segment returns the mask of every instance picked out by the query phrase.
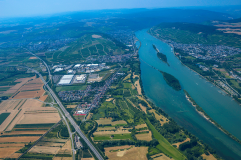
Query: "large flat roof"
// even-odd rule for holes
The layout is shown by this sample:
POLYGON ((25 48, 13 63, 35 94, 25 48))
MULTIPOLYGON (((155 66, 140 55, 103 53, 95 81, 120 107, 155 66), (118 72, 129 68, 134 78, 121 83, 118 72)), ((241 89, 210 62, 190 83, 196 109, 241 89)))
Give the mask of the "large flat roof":
POLYGON ((65 75, 60 79, 72 79, 74 75, 65 75))
POLYGON ((68 80, 59 80, 61 81, 57 84, 61 85, 66 84, 70 84, 71 80, 72 79, 68 80))

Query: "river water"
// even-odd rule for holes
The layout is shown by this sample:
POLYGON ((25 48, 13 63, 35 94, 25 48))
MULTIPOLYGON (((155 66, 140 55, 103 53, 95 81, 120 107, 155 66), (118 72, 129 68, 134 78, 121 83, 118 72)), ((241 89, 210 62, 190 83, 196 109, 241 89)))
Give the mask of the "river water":
POLYGON ((143 30, 136 32, 136 36, 141 42, 141 46, 139 51, 139 55, 141 62, 141 76, 144 90, 147 97, 159 107, 160 107, 181 126, 188 130, 213 148, 225 159, 241 159, 241 145, 222 132, 220 130, 197 113, 195 109, 187 100, 183 91, 176 91, 169 86, 165 81, 161 73, 150 66, 150 65, 160 70, 164 71, 173 75, 180 81, 182 88, 186 90, 197 103, 201 107, 205 110, 205 112, 225 129, 238 138, 241 139, 241 107, 221 90, 213 85, 185 66, 174 56, 172 49, 169 45, 157 39, 146 32, 148 30, 143 30), (157 57, 156 52, 153 48, 153 43, 159 50, 159 51, 166 55, 170 66, 164 63, 157 57))

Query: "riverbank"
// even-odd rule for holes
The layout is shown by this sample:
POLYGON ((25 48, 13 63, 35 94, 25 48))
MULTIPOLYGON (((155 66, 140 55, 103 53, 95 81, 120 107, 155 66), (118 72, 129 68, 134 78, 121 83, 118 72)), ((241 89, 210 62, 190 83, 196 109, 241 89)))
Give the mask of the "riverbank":
MULTIPOLYGON (((186 98, 184 92, 180 91, 178 92, 172 89, 165 81, 159 70, 162 70, 175 76, 180 82, 183 88, 191 94, 195 100, 214 120, 220 124, 231 133, 237 137, 240 138, 241 129, 239 128, 240 116, 240 106, 229 97, 224 94, 225 93, 219 94, 220 90, 209 83, 198 75, 193 72, 188 68, 180 63, 180 61, 173 55, 172 48, 168 45, 148 34, 147 34, 146 30, 148 29, 136 32, 136 35, 143 44, 139 51, 139 56, 141 63, 141 78, 143 89, 149 100, 150 100, 164 111, 171 117, 181 126, 208 144, 226 159, 240 159, 241 155, 241 145, 208 121, 199 114, 186 98), (170 60, 171 67, 169 67, 165 64, 160 62, 151 44, 155 44, 170 60)), ((137 43, 137 48, 139 47, 139 43, 137 43)))
MULTIPOLYGON (((199 105, 196 104, 196 102, 193 100, 190 95, 187 93, 187 91, 184 90, 186 97, 188 101, 191 102, 192 106, 194 106, 197 112, 198 112, 201 116, 216 126, 220 130, 231 138, 240 144, 241 144, 241 140, 238 139, 237 137, 236 137, 223 128, 221 125, 220 125, 215 121, 209 115, 206 114, 206 112, 199 105), (192 99, 193 101, 192 103, 190 99, 192 99), (187 96, 187 94, 190 96, 187 96), (193 104, 195 103, 196 105, 193 104), (187 98, 188 97, 188 98, 187 98), (199 109, 198 109, 199 108, 199 109)), ((172 48, 172 52, 174 54, 174 56, 176 56, 179 60, 181 62, 182 65, 186 66, 188 68, 199 75, 200 76, 209 82, 211 82, 214 86, 218 87, 220 89, 226 93, 228 93, 223 89, 216 85, 214 82, 210 81, 210 80, 203 76, 201 74, 192 69, 186 65, 180 60, 178 56, 176 56, 176 54, 174 53, 175 50, 174 50, 174 47, 173 46, 170 46, 170 44, 168 44, 169 46, 172 48)), ((152 36, 160 40, 163 40, 155 36, 155 35, 153 35, 150 32, 146 32, 152 36)), ((153 67, 155 69, 155 67, 153 67)), ((229 95, 229 94, 226 94, 229 95)), ((235 100, 235 99, 234 99, 235 100)), ((239 104, 240 105, 240 104, 239 104)))
POLYGON ((220 125, 215 121, 200 107, 189 94, 185 89, 184 91, 185 95, 188 101, 191 103, 194 108, 195 106, 196 111, 203 117, 218 128, 219 129, 231 138, 237 142, 241 144, 241 142, 238 138, 234 136, 226 130, 220 125))
MULTIPOLYGON (((208 115, 205 112, 200 106, 199 107, 193 99, 193 101, 189 100, 191 99, 191 96, 184 90, 185 95, 187 99, 192 105, 193 106, 194 106, 196 110, 201 116, 214 125, 220 130, 234 140, 240 144, 241 144, 241 142, 238 138, 234 136, 226 130, 220 125, 216 122, 208 115), (200 108, 198 111, 197 107, 200 108), (193 104, 195 103, 196 105, 193 104)), ((159 70, 145 62, 144 60, 140 59, 141 60, 148 65, 154 69, 160 72, 163 72, 159 70)), ((140 84, 141 86, 142 88, 142 83, 140 84)), ((198 74, 197 71, 196 73, 198 74)), ((200 73, 199 75, 201 76, 200 73)), ((143 95, 145 96, 144 93, 143 95)), ((143 89, 142 90, 143 92, 143 89)))
POLYGON ((154 35, 149 31, 147 31, 148 34, 158 39, 159 40, 160 40, 167 44, 172 48, 174 56, 178 58, 182 65, 183 65, 192 71, 196 73, 203 78, 214 85, 215 86, 221 90, 229 96, 236 102, 237 102, 237 104, 241 106, 241 105, 240 101, 239 101, 231 96, 232 95, 223 88, 217 85, 217 84, 206 77, 202 75, 188 66, 183 63, 180 58, 180 57, 175 54, 175 49, 171 44, 164 42, 168 40, 162 39, 160 38, 155 35, 154 35))

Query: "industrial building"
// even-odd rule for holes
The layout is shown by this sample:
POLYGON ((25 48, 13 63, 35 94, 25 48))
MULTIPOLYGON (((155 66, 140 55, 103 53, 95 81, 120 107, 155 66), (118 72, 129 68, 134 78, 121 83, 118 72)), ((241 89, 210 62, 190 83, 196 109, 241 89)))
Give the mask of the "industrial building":
POLYGON ((80 75, 76 75, 74 79, 73 83, 85 83, 87 75, 86 74, 82 74, 80 75))
POLYGON ((73 74, 75 72, 72 70, 68 70, 67 73, 69 74, 73 74))
POLYGON ((59 85, 67 85, 71 84, 72 78, 73 80, 74 75, 64 75, 60 80, 58 84, 59 85))
POLYGON ((76 68, 82 67, 81 66, 81 64, 77 64, 73 67, 76 68))
POLYGON ((64 71, 63 70, 63 68, 57 68, 53 71, 56 72, 64 71))

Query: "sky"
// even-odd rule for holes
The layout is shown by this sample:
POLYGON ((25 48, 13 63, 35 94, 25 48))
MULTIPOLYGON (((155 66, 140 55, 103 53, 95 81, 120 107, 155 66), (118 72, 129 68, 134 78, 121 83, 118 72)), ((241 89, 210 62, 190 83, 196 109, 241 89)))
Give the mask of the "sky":
POLYGON ((40 15, 57 13, 73 11, 92 10, 108 9, 127 8, 159 8, 172 7, 195 6, 214 6, 237 5, 241 5, 241 0, 0 0, 0 18, 9 17, 14 17, 35 16, 40 15))

